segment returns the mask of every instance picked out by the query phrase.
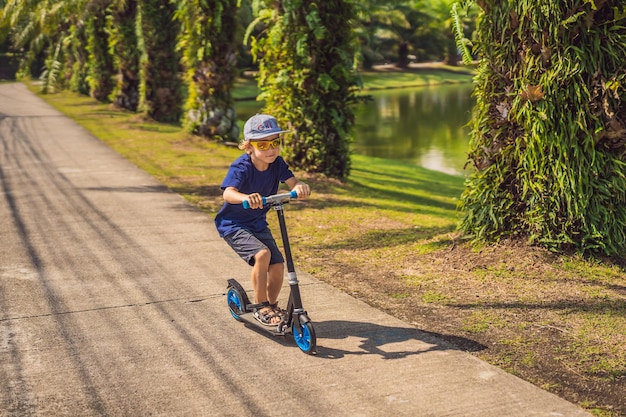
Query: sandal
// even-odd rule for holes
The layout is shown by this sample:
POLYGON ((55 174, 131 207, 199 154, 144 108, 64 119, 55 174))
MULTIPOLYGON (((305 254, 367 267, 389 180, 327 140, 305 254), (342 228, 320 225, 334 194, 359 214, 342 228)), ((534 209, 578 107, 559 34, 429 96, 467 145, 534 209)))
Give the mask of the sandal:
POLYGON ((277 326, 282 320, 282 311, 278 308, 276 304, 273 305, 266 301, 266 302, 261 303, 261 307, 255 310, 254 315, 255 319, 264 325, 269 326, 277 326))
POLYGON ((278 302, 277 302, 273 304, 269 304, 269 305, 275 313, 276 313, 282 316, 285 312, 285 310, 284 310, 279 307, 278 306, 278 302))
POLYGON ((278 324, 282 323, 285 319, 286 314, 287 312, 278 306, 278 302, 269 305, 274 313, 274 315, 280 317, 280 320, 278 324))

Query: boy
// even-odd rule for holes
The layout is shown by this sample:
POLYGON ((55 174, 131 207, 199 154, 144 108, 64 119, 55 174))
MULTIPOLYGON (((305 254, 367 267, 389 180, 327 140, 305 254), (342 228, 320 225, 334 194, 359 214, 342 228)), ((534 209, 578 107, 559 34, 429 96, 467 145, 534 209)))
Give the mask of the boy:
POLYGON ((254 314, 255 318, 264 325, 275 326, 281 321, 282 310, 277 306, 277 300, 283 283, 284 267, 284 259, 269 229, 266 219, 267 207, 263 207, 262 196, 269 196, 277 193, 279 182, 284 182, 292 190, 296 191, 299 199, 309 197, 310 187, 296 178, 280 155, 280 134, 288 132, 280 129, 275 118, 265 114, 258 114, 248 119, 244 126, 244 140, 238 147, 246 152, 232 163, 221 186, 225 203, 216 216, 215 223, 220 236, 232 247, 239 256, 252 266, 251 278, 256 303, 261 305, 254 314), (244 209, 241 204, 245 200, 249 201, 250 209, 244 209))

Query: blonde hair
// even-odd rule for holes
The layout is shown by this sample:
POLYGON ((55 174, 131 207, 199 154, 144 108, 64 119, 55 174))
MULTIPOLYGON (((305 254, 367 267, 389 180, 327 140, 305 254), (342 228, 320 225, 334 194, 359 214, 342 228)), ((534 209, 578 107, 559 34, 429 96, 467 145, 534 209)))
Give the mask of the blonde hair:
POLYGON ((239 143, 238 147, 239 149, 244 151, 249 154, 252 153, 252 146, 249 139, 244 139, 239 143))

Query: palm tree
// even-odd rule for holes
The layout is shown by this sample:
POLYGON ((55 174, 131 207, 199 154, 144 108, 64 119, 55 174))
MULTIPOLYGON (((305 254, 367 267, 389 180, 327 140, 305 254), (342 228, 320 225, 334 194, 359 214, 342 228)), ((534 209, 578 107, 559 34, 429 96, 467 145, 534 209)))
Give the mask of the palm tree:
POLYGON ((139 102, 139 66, 140 52, 138 48, 137 27, 137 20, 138 0, 117 0, 112 4, 109 44, 109 49, 114 52, 114 66, 117 71, 116 83, 110 98, 115 106, 136 112, 139 102))
POLYGON ((182 26, 182 35, 179 42, 179 47, 183 52, 183 63, 186 69, 186 77, 188 88, 188 95, 183 123, 188 131, 208 137, 217 138, 227 141, 235 141, 239 134, 235 116, 234 103, 230 92, 237 73, 237 48, 235 34, 238 21, 237 16, 238 0, 221 0, 199 1, 181 1, 176 15, 182 26))
MULTIPOLYGON (((415 33, 412 40, 413 44, 416 45, 416 54, 421 55, 425 58, 436 59, 440 59, 449 65, 458 65, 459 53, 455 40, 454 31, 454 26, 456 22, 452 17, 450 11, 452 4, 457 0, 434 0, 428 3, 428 8, 424 10, 429 17, 415 33)), ((469 35, 475 31, 476 13, 475 8, 469 8, 468 15, 458 22, 469 35)))
POLYGON ((64 40, 63 45, 64 50, 63 54, 65 59, 64 63, 65 67, 63 71, 64 75, 63 85, 71 91, 85 95, 89 94, 89 86, 87 78, 88 68, 88 53, 85 46, 88 42, 85 24, 80 20, 70 26, 69 32, 69 36, 64 40))
POLYGON ((497 240, 509 237, 522 237, 529 242, 557 250, 574 249, 583 253, 624 254, 626 249, 626 92, 626 71, 623 58, 626 54, 626 7, 622 0, 577 1, 547 0, 540 2, 521 2, 514 0, 491 2, 475 1, 482 9, 475 52, 481 57, 476 83, 477 103, 471 125, 470 163, 477 169, 469 178, 461 200, 464 217, 461 227, 469 235, 478 239, 497 240))
POLYGON ((397 32, 401 30, 407 30, 411 27, 403 10, 400 10, 401 5, 383 0, 367 0, 369 1, 356 3, 355 8, 356 17, 353 30, 360 44, 361 61, 364 67, 369 69, 377 62, 382 61, 391 56, 390 50, 396 50, 396 57, 401 56, 406 57, 408 53, 407 44, 397 32))
POLYGON ((87 6, 83 16, 87 23, 86 27, 87 43, 86 48, 88 52, 88 68, 87 79, 90 89, 90 96, 100 101, 104 102, 109 100, 109 96, 113 90, 114 84, 113 76, 114 74, 113 58, 109 51, 109 31, 107 27, 108 10, 111 0, 90 0, 87 6))
POLYGON ((354 5, 351 1, 339 0, 324 2, 303 1, 297 2, 284 2, 267 0, 258 20, 252 23, 251 28, 259 22, 265 22, 266 31, 253 41, 253 55, 260 57, 259 80, 261 91, 259 99, 267 101, 265 109, 293 131, 290 140, 285 143, 286 158, 291 165, 312 172, 319 172, 331 177, 342 179, 346 178, 350 169, 349 145, 354 116, 352 106, 356 100, 357 80, 355 69, 356 42, 349 23, 354 16, 354 5))
POLYGON ((0 25, 5 33, 9 33, 14 49, 18 50, 22 49, 26 52, 21 61, 18 76, 25 76, 38 75, 42 70, 43 91, 51 91, 58 87, 61 80, 59 76, 63 68, 63 43, 69 36, 69 28, 74 24, 76 15, 71 13, 80 8, 81 0, 8 0, 5 5, 0 16, 0 25), (43 65, 44 69, 36 68, 32 72, 31 65, 43 65))
POLYGON ((140 65, 140 98, 138 110, 156 120, 167 122, 175 122, 179 120, 182 102, 180 71, 180 57, 176 50, 177 39, 179 32, 179 23, 174 17, 176 8, 175 4, 169 0, 139 0, 138 19, 139 32, 138 45, 141 52, 140 65))
POLYGON ((5 28, 10 27, 14 48, 26 50, 22 63, 20 74, 24 76, 37 75, 38 69, 31 70, 32 64, 43 63, 41 78, 43 82, 42 91, 48 92, 67 85, 75 91, 85 92, 89 90, 90 94, 100 100, 105 100, 111 88, 112 61, 106 44, 107 34, 105 29, 108 0, 50 0, 38 1, 26 0, 22 1, 10 0, 5 4, 0 22, 0 26, 5 28))

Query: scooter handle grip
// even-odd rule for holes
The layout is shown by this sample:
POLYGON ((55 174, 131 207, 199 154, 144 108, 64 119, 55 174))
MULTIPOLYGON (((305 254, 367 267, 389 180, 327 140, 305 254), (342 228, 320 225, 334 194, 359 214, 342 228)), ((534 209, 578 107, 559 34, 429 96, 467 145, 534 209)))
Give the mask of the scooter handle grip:
MULTIPOLYGON (((263 197, 262 196, 262 201, 264 207, 267 204, 268 200, 271 201, 280 196, 285 196, 283 195, 273 195, 275 196, 263 197)), ((289 197, 294 200, 298 196, 296 191, 294 190, 293 190, 289 192, 289 197)), ((244 200, 242 203, 243 208, 246 209, 250 209, 250 205, 248 200, 244 200)))
POLYGON ((250 209, 250 205, 248 200, 243 200, 242 205, 244 209, 250 209))

